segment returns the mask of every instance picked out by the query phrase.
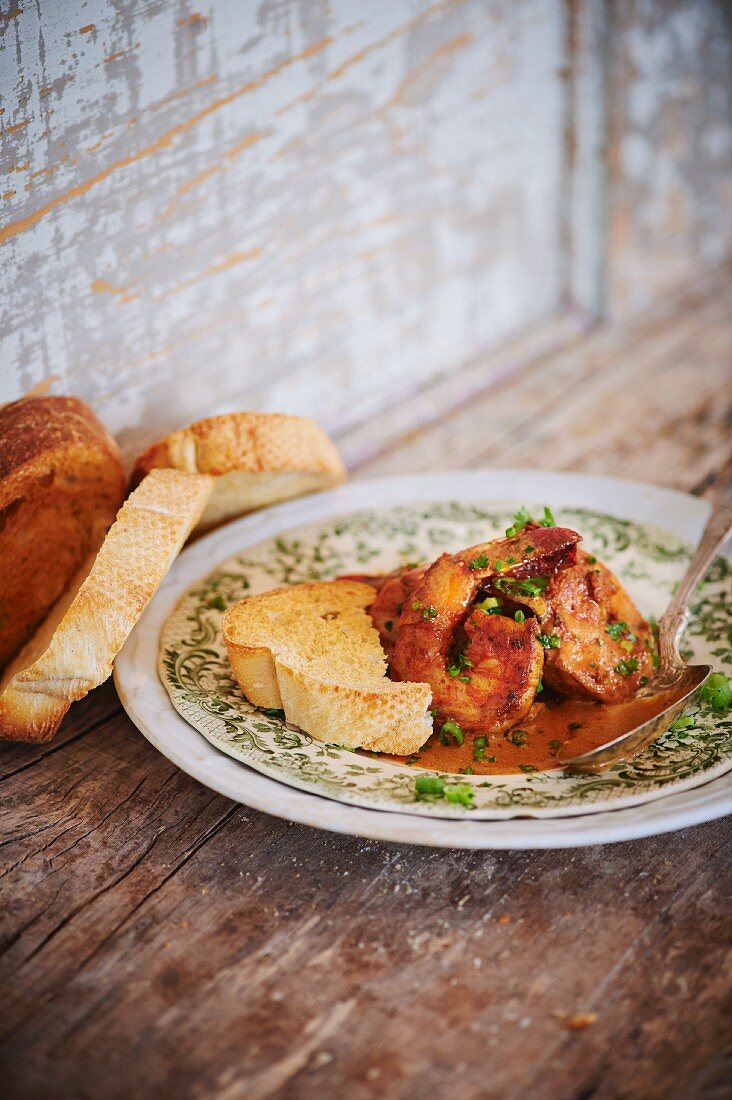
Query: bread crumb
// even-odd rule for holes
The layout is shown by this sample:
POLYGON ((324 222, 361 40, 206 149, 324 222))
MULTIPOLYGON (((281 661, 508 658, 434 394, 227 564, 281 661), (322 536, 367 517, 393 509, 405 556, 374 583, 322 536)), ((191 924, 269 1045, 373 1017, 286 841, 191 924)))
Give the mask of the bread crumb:
POLYGON ((568 1015, 562 1012, 554 1012, 555 1016, 565 1030, 578 1031, 583 1030, 595 1024, 598 1018, 597 1014, 593 1012, 568 1015))

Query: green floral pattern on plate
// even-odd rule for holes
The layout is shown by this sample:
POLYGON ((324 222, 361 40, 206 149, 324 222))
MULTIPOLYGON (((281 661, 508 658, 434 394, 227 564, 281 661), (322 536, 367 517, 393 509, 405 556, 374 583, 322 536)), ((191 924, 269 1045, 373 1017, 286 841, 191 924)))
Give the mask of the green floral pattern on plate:
MULTIPOLYGON (((696 719, 694 727, 667 734, 639 756, 596 777, 570 777, 557 770, 524 775, 459 777, 474 786, 474 807, 416 801, 413 781, 423 770, 321 743, 286 723, 279 712, 266 712, 247 703, 233 679, 220 632, 221 613, 235 601, 276 586, 331 578, 345 572, 380 572, 409 561, 424 560, 502 534, 518 505, 444 503, 364 511, 323 523, 305 526, 259 544, 229 559, 186 594, 162 630, 159 673, 177 711, 220 750, 265 774, 317 794, 365 806, 443 817, 555 816, 592 812, 638 803, 706 781, 732 767, 732 716, 718 716, 696 702, 686 711, 696 719)), ((668 532, 583 509, 556 510, 557 522, 582 532, 585 545, 619 575, 645 614, 660 616, 689 557, 690 548, 668 532)), ((719 557, 700 591, 684 641, 686 657, 709 662, 729 674, 732 670, 730 562, 719 557)))

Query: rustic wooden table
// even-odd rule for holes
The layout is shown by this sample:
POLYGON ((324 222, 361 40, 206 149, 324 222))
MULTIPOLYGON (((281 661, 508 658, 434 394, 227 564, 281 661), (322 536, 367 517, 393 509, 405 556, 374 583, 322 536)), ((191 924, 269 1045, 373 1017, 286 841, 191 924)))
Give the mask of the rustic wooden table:
MULTIPOLYGON (((4 747, 0 759, 2 838, 2 1092, 7 1098, 147 1098, 382 1097, 711 1098, 729 1094, 729 920, 730 824, 722 821, 638 842, 572 851, 478 853, 399 847, 314 831, 233 804, 194 782, 153 750, 127 719, 109 683, 74 708, 50 745, 4 747)), ((601 330, 511 376, 508 350, 504 383, 481 393, 479 363, 394 411, 375 429, 373 423, 341 440, 344 451, 360 474, 490 464, 600 471, 702 492, 723 456, 729 414, 732 349, 732 283, 725 273, 621 332, 601 330)))

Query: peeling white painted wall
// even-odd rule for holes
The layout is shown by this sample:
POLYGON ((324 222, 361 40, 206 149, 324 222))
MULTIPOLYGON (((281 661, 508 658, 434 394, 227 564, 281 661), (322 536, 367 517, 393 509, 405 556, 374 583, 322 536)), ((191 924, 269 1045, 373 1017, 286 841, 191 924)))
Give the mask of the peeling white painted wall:
MULTIPOLYGON (((335 431, 364 420, 439 372, 447 371, 566 310, 568 296, 594 310, 607 264, 603 246, 604 4, 547 0, 264 0, 260 4, 234 0, 144 0, 121 7, 111 1, 13 0, 0 14, 0 280, 0 400, 15 397, 47 374, 59 374, 62 389, 88 398, 130 454, 164 431, 214 410, 249 407, 307 413, 335 431)), ((695 13, 710 2, 684 5, 671 52, 703 80, 695 13)), ((626 0, 616 57, 662 38, 632 25, 635 7, 626 0)), ((620 173, 632 170, 639 90, 630 79, 622 88, 634 129, 621 141, 620 173)), ((730 132, 715 107, 713 126, 703 139, 715 164, 724 157, 730 132)), ((633 299, 621 261, 613 273, 624 303, 633 299)), ((716 183, 712 203, 729 198, 730 171, 716 183)), ((732 232, 725 227, 711 257, 728 250, 732 232)))

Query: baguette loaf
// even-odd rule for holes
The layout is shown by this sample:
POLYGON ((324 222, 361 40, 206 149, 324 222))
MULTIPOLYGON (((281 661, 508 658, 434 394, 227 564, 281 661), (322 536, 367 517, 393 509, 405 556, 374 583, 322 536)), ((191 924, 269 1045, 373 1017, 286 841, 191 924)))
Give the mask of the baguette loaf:
POLYGON ((72 701, 80 699, 110 675, 113 660, 169 568, 205 506, 211 490, 211 478, 169 470, 154 470, 125 502, 98 553, 89 557, 41 627, 7 668, 0 684, 0 740, 47 741, 53 736, 72 701))
POLYGON ((365 609, 375 599, 373 586, 357 582, 330 581, 276 589, 241 601, 224 613, 222 631, 234 675, 247 698, 256 705, 284 710, 287 721, 300 727, 317 740, 395 754, 409 754, 416 751, 427 739, 433 729, 428 711, 432 693, 428 684, 389 681, 386 677, 386 659, 377 633, 365 609))
POLYGON ((212 494, 197 529, 199 533, 258 508, 309 492, 329 488, 345 480, 345 470, 334 445, 318 425, 308 418, 278 414, 244 412, 207 418, 173 433, 152 446, 137 459, 132 476, 133 486, 153 468, 165 467, 211 475, 216 478, 212 494))
POLYGON ((98 549, 124 498, 125 478, 116 444, 85 403, 72 396, 30 396, 0 407, 0 673, 32 635, 87 558, 98 549))

